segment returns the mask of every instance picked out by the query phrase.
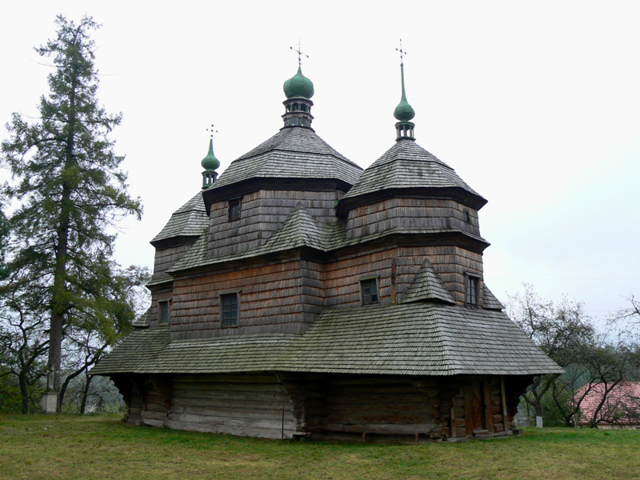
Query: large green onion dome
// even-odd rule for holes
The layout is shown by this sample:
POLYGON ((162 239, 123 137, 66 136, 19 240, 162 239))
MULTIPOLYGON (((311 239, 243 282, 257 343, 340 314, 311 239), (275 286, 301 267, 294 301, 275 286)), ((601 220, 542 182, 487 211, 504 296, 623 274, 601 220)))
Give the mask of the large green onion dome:
POLYGON ((283 88, 285 94, 287 98, 298 97, 303 97, 309 99, 314 95, 314 87, 312 81, 303 75, 300 65, 297 74, 284 83, 283 88))

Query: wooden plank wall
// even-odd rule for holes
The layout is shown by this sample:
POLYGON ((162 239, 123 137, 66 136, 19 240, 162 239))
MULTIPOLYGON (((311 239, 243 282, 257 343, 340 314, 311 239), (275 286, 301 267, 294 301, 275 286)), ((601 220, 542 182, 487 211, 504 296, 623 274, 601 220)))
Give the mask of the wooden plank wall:
POLYGON ((397 292, 400 299, 413 280, 424 259, 428 259, 457 303, 461 305, 465 304, 466 278, 465 274, 474 274, 483 279, 483 260, 482 255, 456 246, 430 246, 428 247, 402 247, 398 249, 397 266, 397 292))
POLYGON ((329 436, 333 433, 384 435, 414 436, 420 434, 428 438, 437 437, 441 428, 439 420, 434 414, 433 398, 437 396, 437 381, 394 376, 336 376, 327 378, 326 425, 325 430, 329 436))
POLYGON ((278 439, 282 437, 290 439, 295 429, 295 420, 293 416, 291 403, 288 396, 276 375, 266 374, 240 375, 184 375, 174 377, 172 384, 172 400, 171 411, 165 426, 176 429, 189 430, 278 439))
POLYGON ((304 206, 316 221, 327 223, 336 221, 334 202, 342 195, 339 191, 319 192, 261 190, 246 195, 242 198, 241 209, 241 218, 236 221, 228 222, 228 201, 215 202, 211 207, 209 237, 209 255, 223 255, 245 251, 255 248, 263 244, 284 222, 290 213, 299 205, 304 206))
POLYGON ((155 252, 154 265, 154 273, 160 273, 165 272, 178 261, 191 246, 196 241, 195 237, 183 243, 162 248, 157 248, 155 252))
POLYGON ((324 281, 326 296, 326 305, 331 307, 338 306, 356 306, 361 304, 360 291, 360 279, 366 277, 379 276, 379 300, 381 304, 391 304, 391 273, 395 250, 388 250, 366 253, 340 260, 324 265, 324 281))
POLYGON ((314 438, 328 438, 358 441, 430 441, 442 438, 465 438, 475 435, 503 435, 509 429, 519 393, 523 392, 532 377, 504 377, 505 395, 509 417, 505 425, 501 376, 418 377, 362 375, 284 374, 254 373, 250 374, 189 375, 152 375, 133 379, 131 394, 127 395, 128 409, 127 422, 160 427, 268 438, 291 438, 296 435, 310 435, 314 438), (467 418, 470 411, 469 396, 464 393, 473 385, 481 385, 485 422, 467 418))
MULTIPOLYGON (((176 278, 174 282, 171 327, 172 339, 201 338, 214 336, 256 333, 298 333, 313 318, 305 313, 302 298, 303 290, 308 297, 321 295, 322 289, 310 284, 313 279, 308 277, 303 278, 301 261, 295 260, 286 262, 191 278, 176 278), (240 291, 240 313, 238 327, 228 328, 220 328, 220 292, 240 291)), ((317 307, 318 300, 314 300, 317 307)))
POLYGON ((128 409, 125 419, 128 423, 133 423, 137 425, 146 425, 159 427, 163 427, 167 418, 171 405, 171 386, 169 377, 160 375, 153 375, 143 376, 135 375, 126 380, 121 378, 118 382, 118 386, 121 391, 127 390, 125 398, 128 409), (123 385, 125 381, 128 385, 123 385))
POLYGON ((304 325, 312 323, 326 306, 326 290, 324 280, 324 266, 312 261, 304 260, 301 263, 301 279, 303 318, 304 325))
POLYGON ((398 231, 409 230, 446 230, 455 229, 480 237, 478 217, 477 211, 450 199, 391 198, 372 204, 355 208, 349 212, 347 223, 347 239, 353 239, 393 229, 398 231))
MULTIPOLYGON (((191 278, 178 278, 174 280, 171 313, 172 339, 198 338, 243 333, 301 333, 314 320, 324 307, 360 305, 360 279, 375 276, 379 277, 379 295, 381 305, 393 302, 392 271, 396 263, 396 289, 399 300, 413 281, 425 258, 430 260, 451 294, 459 304, 465 305, 465 273, 473 273, 482 278, 482 256, 459 247, 449 246, 430 246, 426 247, 401 247, 380 251, 367 252, 327 264, 321 264, 307 260, 298 260, 191 278), (219 308, 220 292, 240 291, 240 320, 237 328, 220 328, 220 313, 219 308)), ((153 320, 157 316, 156 300, 169 298, 170 292, 159 292, 154 295, 151 314, 153 320)))
POLYGON ((381 304, 392 304, 392 273, 394 262, 396 271, 395 276, 397 298, 399 302, 402 298, 402 294, 409 288, 425 259, 430 261, 454 299, 461 305, 465 303, 466 274, 470 273, 483 278, 482 255, 454 246, 430 246, 426 247, 398 247, 383 251, 367 252, 324 265, 324 281, 326 297, 326 306, 360 306, 360 278, 375 276, 379 277, 379 295, 381 304))

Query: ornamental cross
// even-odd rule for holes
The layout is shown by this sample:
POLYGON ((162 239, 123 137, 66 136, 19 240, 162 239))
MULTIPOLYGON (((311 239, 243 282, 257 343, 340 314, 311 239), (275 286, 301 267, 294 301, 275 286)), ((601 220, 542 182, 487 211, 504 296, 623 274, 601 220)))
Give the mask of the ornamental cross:
POLYGON ((214 135, 214 134, 218 133, 218 131, 214 129, 214 124, 210 124, 212 125, 210 127, 205 130, 209 132, 210 132, 210 138, 213 139, 214 135))
POLYGON ((301 66, 302 58, 302 56, 306 56, 304 57, 309 58, 309 56, 301 51, 301 49, 300 38, 298 41, 298 48, 296 49, 292 46, 289 48, 298 54, 298 58, 299 66, 301 66))
POLYGON ((395 49, 400 53, 401 63, 403 65, 404 55, 408 53, 402 49, 402 39, 400 39, 400 47, 395 49))

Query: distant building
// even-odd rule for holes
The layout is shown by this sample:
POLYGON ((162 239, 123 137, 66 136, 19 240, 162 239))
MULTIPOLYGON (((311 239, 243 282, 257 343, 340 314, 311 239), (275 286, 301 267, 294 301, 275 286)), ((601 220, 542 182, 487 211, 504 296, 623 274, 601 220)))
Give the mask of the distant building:
POLYGON ((582 400, 580 404, 581 410, 580 425, 589 425, 595 417, 595 424, 600 428, 624 427, 631 428, 640 428, 640 382, 629 382, 624 380, 613 387, 602 383, 584 385, 577 393, 575 397, 576 401, 582 400))
POLYGON ((396 143, 365 171, 325 143, 312 129, 313 83, 299 72, 284 84, 284 127, 271 138, 237 159, 217 178, 212 144, 204 161, 203 189, 173 214, 165 227, 151 242, 156 249, 154 276, 149 285, 154 303, 133 332, 91 371, 111 377, 127 401, 129 422, 174 428, 274 438, 311 437, 369 441, 400 440, 415 441, 509 434, 519 398, 535 375, 563 372, 504 314, 502 306, 483 281, 483 252, 489 245, 479 232, 478 211, 487 201, 459 177, 453 169, 414 142, 413 108, 407 103, 402 76, 402 99, 395 111, 396 143))

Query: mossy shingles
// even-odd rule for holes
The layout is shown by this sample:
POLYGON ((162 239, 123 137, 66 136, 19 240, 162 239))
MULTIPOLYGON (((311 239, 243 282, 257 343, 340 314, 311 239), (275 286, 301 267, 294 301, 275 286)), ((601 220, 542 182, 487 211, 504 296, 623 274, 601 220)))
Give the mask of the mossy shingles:
POLYGON ((304 335, 232 336, 208 339, 169 341, 169 327, 163 326, 133 332, 91 371, 95 374, 124 373, 226 373, 244 371, 271 371, 444 376, 462 374, 516 375, 541 373, 562 373, 561 369, 532 344, 523 332, 502 312, 426 303, 410 303, 397 305, 326 309, 304 335))

